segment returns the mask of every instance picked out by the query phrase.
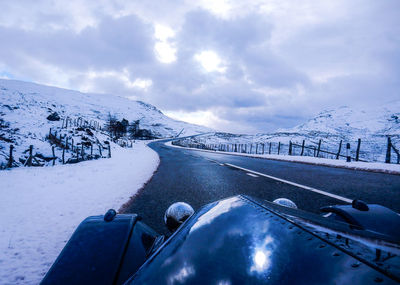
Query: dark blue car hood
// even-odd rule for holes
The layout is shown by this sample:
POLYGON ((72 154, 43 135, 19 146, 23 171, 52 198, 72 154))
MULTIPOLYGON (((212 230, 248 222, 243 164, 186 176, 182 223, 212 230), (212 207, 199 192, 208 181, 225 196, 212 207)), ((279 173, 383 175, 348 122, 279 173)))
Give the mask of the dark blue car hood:
POLYGON ((318 237, 243 196, 238 196, 207 205, 191 218, 156 252, 152 255, 126 284, 351 284, 367 284, 384 281, 388 283, 395 282, 331 244, 318 237))

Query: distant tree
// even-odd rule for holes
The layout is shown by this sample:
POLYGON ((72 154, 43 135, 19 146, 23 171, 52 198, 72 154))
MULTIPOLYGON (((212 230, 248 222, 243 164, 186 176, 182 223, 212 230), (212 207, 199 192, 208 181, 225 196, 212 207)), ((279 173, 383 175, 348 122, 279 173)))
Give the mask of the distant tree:
POLYGON ((128 131, 129 121, 125 119, 120 120, 119 122, 115 115, 108 114, 108 120, 107 118, 106 128, 109 133, 111 138, 115 140, 116 139, 120 138, 126 135, 127 131, 128 131))
POLYGON ((139 130, 139 126, 140 120, 136 120, 132 122, 128 127, 128 131, 130 138, 136 138, 139 130))
POLYGON ((105 126, 107 131, 108 131, 111 138, 116 138, 117 134, 117 130, 118 128, 117 123, 118 121, 115 115, 111 115, 109 112, 108 116, 107 121, 105 126))

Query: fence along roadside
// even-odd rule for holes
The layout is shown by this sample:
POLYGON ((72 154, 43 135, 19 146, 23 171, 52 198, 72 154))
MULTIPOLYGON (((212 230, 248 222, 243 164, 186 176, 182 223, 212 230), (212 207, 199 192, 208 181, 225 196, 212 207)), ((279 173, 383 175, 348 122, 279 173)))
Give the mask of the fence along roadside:
MULTIPOLYGON (((34 153, 34 146, 30 145, 28 149, 22 152, 28 154, 26 157, 20 157, 17 161, 14 156, 15 148, 14 144, 10 144, 8 158, 6 155, 6 163, 5 168, 9 168, 23 166, 31 167, 32 166, 43 166, 48 162, 53 162, 50 164, 54 165, 58 159, 62 164, 71 163, 76 163, 81 161, 102 158, 104 158, 102 150, 108 150, 108 153, 106 157, 111 158, 111 148, 108 142, 104 143, 108 146, 104 146, 100 143, 97 143, 97 148, 93 149, 94 145, 92 142, 81 142, 79 147, 74 143, 74 139, 69 137, 65 134, 58 133, 56 130, 54 131, 50 128, 48 135, 46 138, 51 144, 51 150, 52 156, 45 156, 39 153, 34 153), (56 157, 56 150, 55 146, 62 149, 61 154, 56 157), (70 157, 66 160, 66 153, 70 153, 70 157)), ((99 132, 105 135, 109 135, 103 132, 101 125, 97 120, 84 120, 81 116, 73 120, 69 117, 67 117, 62 119, 61 129, 66 129, 69 127, 73 127, 85 129, 86 128, 99 132)))
MULTIPOLYGON (((300 156, 307 156, 320 157, 326 154, 326 158, 332 158, 336 159, 345 158, 347 162, 353 161, 368 162, 373 162, 370 160, 360 159, 362 140, 360 139, 357 140, 357 144, 354 157, 352 156, 351 143, 345 143, 345 154, 342 153, 343 145, 343 140, 340 141, 336 152, 323 149, 323 145, 321 139, 312 146, 310 145, 306 146, 306 141, 303 139, 301 144, 290 142, 286 145, 280 142, 271 142, 243 144, 208 144, 199 142, 195 142, 184 139, 172 141, 172 144, 185 147, 204 149, 215 151, 232 152, 263 155, 268 154, 276 154, 280 155, 284 154, 291 155, 296 155, 296 148, 299 149, 300 156), (288 147, 287 151, 282 151, 285 146, 288 147)), ((392 163, 392 151, 398 156, 395 163, 400 164, 400 155, 398 150, 391 141, 390 137, 387 138, 386 156, 385 163, 392 163)))

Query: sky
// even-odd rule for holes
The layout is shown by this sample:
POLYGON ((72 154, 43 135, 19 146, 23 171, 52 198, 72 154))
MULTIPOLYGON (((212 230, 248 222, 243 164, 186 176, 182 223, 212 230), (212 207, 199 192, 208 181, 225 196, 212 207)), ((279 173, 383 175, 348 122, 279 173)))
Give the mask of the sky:
POLYGON ((320 111, 345 105, 354 108, 364 108, 400 99, 400 0, 331 0, 322 1, 312 0, 231 1, 227 0, 173 1, 136 1, 102 0, 92 1, 74 0, 62 1, 0 0, 0 78, 16 79, 92 93, 108 93, 153 104, 165 114, 174 118, 210 127, 218 130, 239 133, 258 133, 293 127, 316 115, 320 111))

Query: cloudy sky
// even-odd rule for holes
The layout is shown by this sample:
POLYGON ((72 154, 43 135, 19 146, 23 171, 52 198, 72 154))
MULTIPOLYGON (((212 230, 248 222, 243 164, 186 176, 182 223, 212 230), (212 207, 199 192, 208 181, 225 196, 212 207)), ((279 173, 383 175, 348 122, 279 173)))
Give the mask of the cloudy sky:
POLYGON ((400 99, 400 0, 362 0, 230 1, 226 0, 180 1, 111 1, 107 0, 87 1, 66 0, 62 1, 0 0, 0 77, 29 81, 87 92, 110 93, 151 103, 172 117, 226 131, 248 133, 262 132, 295 126, 321 110, 346 105, 356 108, 362 108, 400 99))

